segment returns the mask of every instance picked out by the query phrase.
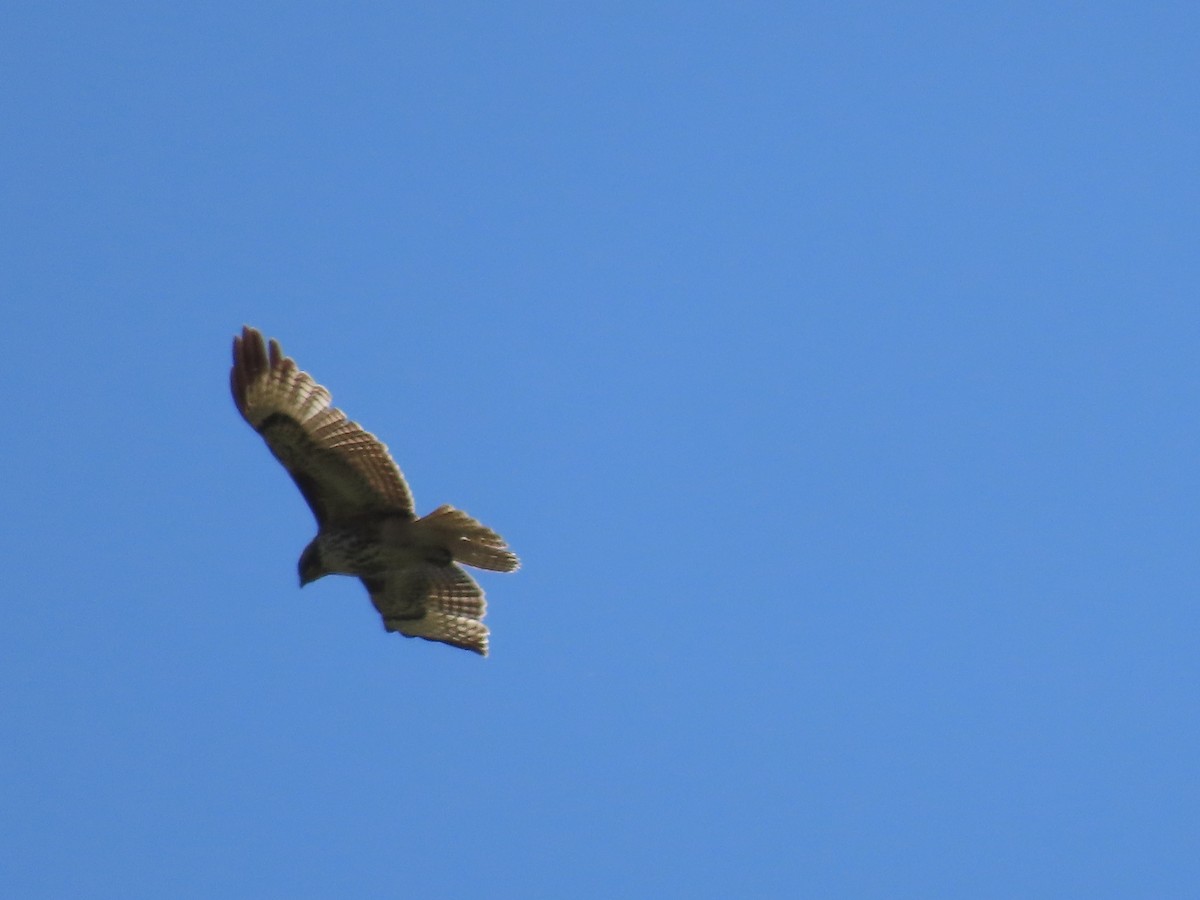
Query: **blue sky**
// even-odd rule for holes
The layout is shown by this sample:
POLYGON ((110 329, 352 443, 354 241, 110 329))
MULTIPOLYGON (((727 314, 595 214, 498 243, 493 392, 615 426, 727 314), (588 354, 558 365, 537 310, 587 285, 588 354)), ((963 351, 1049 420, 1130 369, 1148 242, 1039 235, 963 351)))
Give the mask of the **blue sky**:
POLYGON ((0 665, 0 880, 14 897, 168 897, 1195 897, 1199 890, 1197 460, 1200 17, 1190 4, 420 4, 214 4, 9 4, 0 15, 4 239, 0 243, 0 372, 8 389, 4 633, 0 665), (359 583, 334 577, 298 591, 295 563, 314 526, 300 495, 234 409, 227 390, 230 337, 246 322, 277 338, 351 416, 389 443, 423 511, 452 502, 503 532, 525 563, 516 576, 483 575, 493 636, 489 659, 384 633, 359 583))

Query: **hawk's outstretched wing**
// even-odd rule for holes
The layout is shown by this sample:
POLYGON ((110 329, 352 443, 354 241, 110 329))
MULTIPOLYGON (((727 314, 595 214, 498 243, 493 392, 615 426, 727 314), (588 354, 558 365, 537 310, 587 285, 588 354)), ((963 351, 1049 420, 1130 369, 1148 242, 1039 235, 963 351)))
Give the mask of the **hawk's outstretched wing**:
POLYGON ((310 506, 320 527, 365 513, 388 512, 413 515, 413 502, 408 486, 384 444, 332 406, 330 393, 283 355, 277 340, 266 343, 258 330, 245 326, 241 335, 234 338, 231 386, 234 401, 243 417, 263 437, 272 453, 286 468, 310 506))
POLYGON ((440 564, 428 562, 392 572, 380 577, 362 578, 374 605, 381 616, 386 630, 449 644, 487 656, 489 630, 481 622, 486 606, 483 591, 467 572, 454 563, 440 564))

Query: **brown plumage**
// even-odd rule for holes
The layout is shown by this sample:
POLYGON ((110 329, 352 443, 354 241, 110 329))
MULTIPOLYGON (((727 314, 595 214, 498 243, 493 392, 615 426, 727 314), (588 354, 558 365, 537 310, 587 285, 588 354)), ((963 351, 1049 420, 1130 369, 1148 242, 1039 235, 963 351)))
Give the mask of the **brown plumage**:
POLYGON ((410 490, 385 445, 332 406, 330 393, 286 357, 274 339, 267 343, 259 331, 246 326, 234 339, 231 390, 238 410, 289 473, 314 513, 319 531, 300 556, 299 569, 301 586, 328 574, 354 575, 363 582, 388 631, 439 641, 487 655, 489 630, 482 623, 486 603, 481 589, 459 563, 502 572, 514 571, 520 563, 501 537, 460 510, 444 505, 417 519, 410 490))

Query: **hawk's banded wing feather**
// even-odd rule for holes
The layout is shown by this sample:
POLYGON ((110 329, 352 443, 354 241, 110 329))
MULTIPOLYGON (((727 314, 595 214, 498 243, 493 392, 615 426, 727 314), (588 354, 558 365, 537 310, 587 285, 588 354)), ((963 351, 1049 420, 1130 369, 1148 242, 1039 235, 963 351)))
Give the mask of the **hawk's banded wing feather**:
POLYGON ((483 591, 467 572, 455 564, 423 563, 417 566, 388 573, 377 578, 361 578, 375 607, 382 617, 385 629, 409 636, 446 643, 487 656, 489 629, 480 621, 487 609, 483 591))
POLYGON ((387 511, 413 514, 413 502, 408 486, 384 444, 331 405, 331 394, 286 356, 273 338, 268 345, 259 331, 245 326, 241 335, 234 338, 231 389, 236 406, 244 418, 263 437, 272 453, 285 466, 310 506, 320 526, 366 513, 387 511))

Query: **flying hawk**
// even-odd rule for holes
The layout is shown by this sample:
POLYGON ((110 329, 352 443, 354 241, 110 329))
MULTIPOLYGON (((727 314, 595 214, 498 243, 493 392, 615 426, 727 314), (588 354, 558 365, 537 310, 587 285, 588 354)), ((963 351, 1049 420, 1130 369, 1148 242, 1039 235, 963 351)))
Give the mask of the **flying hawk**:
POLYGON ((404 478, 385 445, 331 405, 331 394, 283 354, 277 341, 265 342, 261 332, 247 326, 233 341, 232 394, 239 411, 289 473, 316 517, 318 532, 299 558, 300 587, 328 574, 354 575, 362 581, 387 631, 442 642, 487 655, 488 629, 481 623, 485 610, 484 592, 458 563, 501 572, 515 571, 520 563, 500 536, 461 511, 445 504, 424 517, 416 518, 412 497, 404 478))

